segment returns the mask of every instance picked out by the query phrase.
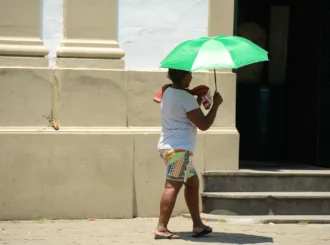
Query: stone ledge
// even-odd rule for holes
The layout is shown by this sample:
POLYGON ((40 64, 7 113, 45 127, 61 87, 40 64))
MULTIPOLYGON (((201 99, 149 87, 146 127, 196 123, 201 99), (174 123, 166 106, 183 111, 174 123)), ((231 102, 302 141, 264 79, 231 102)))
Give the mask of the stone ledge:
POLYGON ((282 169, 274 171, 258 170, 250 170, 228 171, 208 171, 202 172, 203 176, 213 177, 217 177, 217 176, 221 177, 234 176, 242 176, 247 177, 252 176, 250 177, 257 176, 277 176, 281 177, 281 176, 285 177, 314 176, 330 176, 330 171, 329 169, 321 170, 323 169, 317 170, 313 169, 309 170, 310 169, 302 170, 280 170, 282 169))
POLYGON ((220 199, 266 199, 270 198, 279 199, 330 199, 330 192, 204 192, 203 194, 202 192, 202 197, 220 199))
MULTIPOLYGON (((48 133, 52 134, 81 133, 91 133, 95 134, 102 133, 113 133, 117 134, 136 133, 160 133, 161 128, 159 127, 101 127, 62 127, 57 131, 50 127, 0 127, 0 134, 3 133, 48 133)), ((198 134, 236 134, 238 133, 236 129, 228 128, 217 128, 215 129, 211 129, 206 132, 198 130, 198 134)))
MULTIPOLYGON (((203 220, 212 221, 231 224, 285 224, 303 224, 301 225, 307 224, 330 224, 330 215, 269 215, 251 216, 239 215, 241 216, 222 215, 218 215, 208 214, 202 213, 201 216, 203 220)), ((185 218, 191 218, 190 214, 183 214, 182 216, 185 218)))
POLYGON ((330 215, 330 192, 291 192, 285 191, 283 192, 206 192, 202 193, 204 211, 205 213, 221 215, 330 215))

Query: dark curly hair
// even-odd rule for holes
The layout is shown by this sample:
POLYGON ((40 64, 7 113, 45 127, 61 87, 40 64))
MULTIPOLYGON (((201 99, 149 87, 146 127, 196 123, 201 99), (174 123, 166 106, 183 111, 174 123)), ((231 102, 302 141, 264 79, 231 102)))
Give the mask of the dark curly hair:
POLYGON ((167 77, 171 80, 173 84, 180 84, 182 82, 186 75, 192 73, 188 71, 175 69, 169 68, 167 77))

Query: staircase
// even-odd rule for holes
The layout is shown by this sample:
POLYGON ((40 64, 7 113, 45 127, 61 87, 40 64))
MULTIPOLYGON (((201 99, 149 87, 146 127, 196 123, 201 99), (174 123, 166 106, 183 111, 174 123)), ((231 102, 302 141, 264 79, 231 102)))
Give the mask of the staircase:
POLYGON ((290 170, 268 169, 243 169, 238 171, 208 172, 203 172, 204 182, 204 192, 202 193, 203 207, 203 212, 207 214, 224 215, 309 215, 330 215, 330 170, 320 169, 290 170))

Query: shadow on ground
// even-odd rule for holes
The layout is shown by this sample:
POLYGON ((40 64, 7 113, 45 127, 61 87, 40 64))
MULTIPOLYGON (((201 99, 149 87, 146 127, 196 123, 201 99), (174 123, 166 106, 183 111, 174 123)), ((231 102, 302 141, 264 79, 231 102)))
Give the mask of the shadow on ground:
POLYGON ((236 244, 253 244, 268 243, 273 244, 273 238, 269 237, 253 235, 238 233, 232 233, 214 232, 209 235, 202 238, 193 238, 191 232, 178 232, 175 234, 178 234, 181 238, 183 240, 199 243, 203 242, 204 243, 215 243, 236 244))

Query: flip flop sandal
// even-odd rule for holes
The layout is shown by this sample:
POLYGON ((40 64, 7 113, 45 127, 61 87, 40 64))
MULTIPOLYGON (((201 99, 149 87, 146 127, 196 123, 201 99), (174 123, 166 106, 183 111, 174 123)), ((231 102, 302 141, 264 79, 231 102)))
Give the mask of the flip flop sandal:
POLYGON ((213 229, 210 227, 208 226, 204 228, 204 230, 198 233, 196 233, 192 236, 195 238, 198 238, 203 237, 211 233, 212 233, 213 229))
POLYGON ((165 236, 155 235, 155 240, 166 239, 171 240, 174 239, 172 240, 176 239, 180 239, 180 237, 174 238, 172 237, 176 236, 176 234, 172 234, 168 236, 165 236))

